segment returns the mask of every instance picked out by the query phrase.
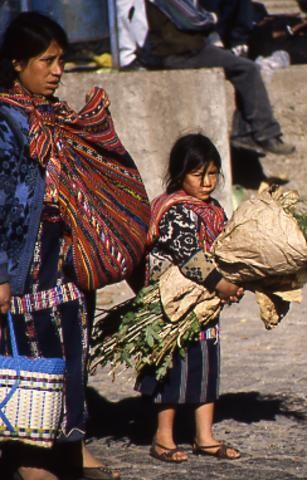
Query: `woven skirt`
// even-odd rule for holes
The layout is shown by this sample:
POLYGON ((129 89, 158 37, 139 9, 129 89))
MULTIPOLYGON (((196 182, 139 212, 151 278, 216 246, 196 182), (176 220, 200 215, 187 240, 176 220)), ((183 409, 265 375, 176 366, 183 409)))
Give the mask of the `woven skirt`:
MULTIPOLYGON (((89 325, 87 303, 83 293, 76 286, 65 272, 65 254, 64 227, 55 210, 49 209, 44 210, 34 253, 33 260, 26 283, 26 293, 22 296, 12 298, 11 310, 20 354, 32 357, 40 356, 49 357, 63 357, 66 362, 66 368, 62 422, 58 434, 58 440, 65 441, 79 441, 84 437, 86 421, 85 391, 86 383, 86 366, 88 350, 89 325)), ((2 353, 9 351, 9 342, 6 334, 5 319, 2 319, 3 323, 1 330, 1 349, 2 353)))
POLYGON ((166 377, 160 381, 155 380, 154 370, 149 368, 144 369, 137 380, 135 389, 144 395, 151 396, 154 403, 163 404, 194 404, 215 402, 218 398, 219 386, 220 352, 218 337, 216 338, 206 339, 204 335, 201 340, 189 344, 184 358, 182 358, 178 351, 174 351, 173 366, 169 370, 166 377))

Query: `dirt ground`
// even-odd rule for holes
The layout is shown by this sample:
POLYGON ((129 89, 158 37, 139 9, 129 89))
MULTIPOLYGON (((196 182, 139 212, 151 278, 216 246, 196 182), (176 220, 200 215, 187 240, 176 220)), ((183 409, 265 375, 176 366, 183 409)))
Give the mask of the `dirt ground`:
POLYGON ((90 380, 90 388, 88 392, 90 418, 89 429, 89 448, 98 456, 121 470, 123 480, 254 480, 284 480, 307 479, 306 447, 307 392, 306 360, 307 308, 307 289, 305 289, 303 304, 293 304, 290 312, 274 330, 266 331, 258 315, 258 309, 253 294, 247 292, 241 303, 225 308, 221 320, 221 341, 222 353, 221 376, 221 395, 217 405, 214 430, 217 437, 239 448, 243 457, 235 462, 221 461, 208 457, 195 457, 190 450, 194 432, 193 414, 186 408, 179 409, 176 427, 176 439, 179 445, 187 451, 189 458, 187 463, 176 465, 168 464, 151 458, 148 453, 154 429, 155 417, 153 409, 133 390, 134 376, 132 371, 126 370, 113 381, 107 369, 101 369, 90 380))

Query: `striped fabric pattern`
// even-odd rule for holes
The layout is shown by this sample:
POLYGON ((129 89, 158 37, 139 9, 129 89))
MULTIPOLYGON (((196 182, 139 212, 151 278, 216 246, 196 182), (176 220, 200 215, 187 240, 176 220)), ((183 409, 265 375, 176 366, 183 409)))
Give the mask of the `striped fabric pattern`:
POLYGON ((140 379, 137 389, 146 395, 146 386, 151 385, 152 389, 151 395, 154 403, 161 404, 196 404, 214 402, 218 399, 219 391, 220 348, 220 343, 212 339, 191 343, 184 358, 183 359, 177 350, 174 355, 173 366, 169 371, 163 382, 158 382, 152 377, 146 376, 140 379))
POLYGON ((163 216, 173 205, 182 204, 196 213, 201 219, 199 235, 200 247, 205 249, 206 251, 210 251, 211 246, 215 239, 222 230, 224 226, 226 219, 224 210, 215 199, 211 198, 206 201, 200 200, 187 194, 183 189, 170 194, 165 193, 154 199, 151 205, 151 219, 147 239, 148 246, 152 246, 159 237, 159 223, 163 216))
POLYGON ((29 312, 38 311, 54 307, 81 297, 81 293, 74 283, 69 282, 62 285, 58 285, 50 289, 42 291, 26 294, 22 296, 13 296, 11 299, 11 313, 20 315, 29 312))
POLYGON ((136 166, 116 135, 111 116, 108 109, 110 103, 104 89, 95 87, 88 97, 86 106, 78 113, 70 109, 65 102, 60 102, 56 99, 49 100, 40 96, 29 97, 17 83, 11 92, 0 94, 0 101, 22 108, 28 113, 30 126, 29 139, 30 154, 45 170, 48 162, 48 185, 54 193, 54 201, 59 203, 61 215, 70 229, 73 248, 73 260, 79 287, 86 290, 96 289, 129 276, 143 255, 150 213, 150 209, 146 191, 136 166))

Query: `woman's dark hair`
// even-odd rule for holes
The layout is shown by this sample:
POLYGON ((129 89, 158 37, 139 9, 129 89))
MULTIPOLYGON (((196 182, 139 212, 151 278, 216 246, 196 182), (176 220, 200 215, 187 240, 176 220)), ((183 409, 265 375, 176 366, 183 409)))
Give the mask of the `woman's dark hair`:
POLYGON ((30 58, 34 57, 47 50, 53 39, 61 46, 65 52, 68 46, 68 42, 66 34, 60 25, 50 18, 37 12, 32 11, 21 13, 14 18, 8 26, 3 36, 0 51, 0 86, 6 88, 10 88, 16 78, 16 73, 11 62, 14 60, 20 61, 26 64, 30 58))
POLYGON ((170 153, 168 171, 166 179, 166 192, 171 193, 181 188, 186 174, 202 166, 206 169, 211 161, 213 162, 220 174, 221 170, 221 158, 219 153, 215 146, 209 138, 199 133, 195 134, 190 134, 180 137, 175 143, 170 153))

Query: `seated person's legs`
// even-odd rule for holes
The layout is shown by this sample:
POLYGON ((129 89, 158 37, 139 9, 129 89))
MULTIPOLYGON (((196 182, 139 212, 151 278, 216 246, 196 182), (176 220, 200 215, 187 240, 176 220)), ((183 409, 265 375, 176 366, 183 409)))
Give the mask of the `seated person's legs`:
POLYGON ((251 60, 239 57, 233 54, 228 50, 223 49, 210 45, 204 44, 204 47, 197 53, 193 55, 172 55, 164 59, 164 66, 170 68, 196 68, 209 67, 207 68, 219 67, 224 68, 226 78, 233 84, 235 90, 236 100, 236 106, 240 113, 241 120, 233 134, 233 145, 242 148, 246 147, 263 153, 267 151, 278 154, 289 154, 295 151, 293 147, 282 142, 280 125, 274 117, 266 89, 258 66, 251 60))

